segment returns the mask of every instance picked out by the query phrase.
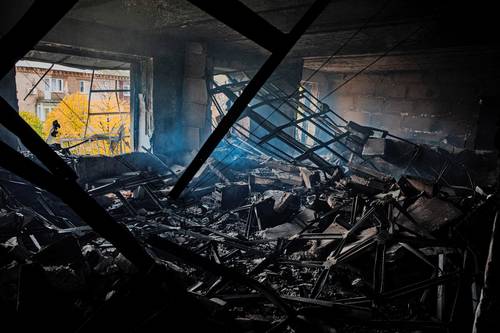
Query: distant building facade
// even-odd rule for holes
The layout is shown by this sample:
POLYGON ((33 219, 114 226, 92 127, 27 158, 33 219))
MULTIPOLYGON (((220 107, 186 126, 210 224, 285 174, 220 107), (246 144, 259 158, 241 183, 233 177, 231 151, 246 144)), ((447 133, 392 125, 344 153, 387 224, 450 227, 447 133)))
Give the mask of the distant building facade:
MULTIPOLYGON (((66 95, 77 93, 88 95, 89 94, 92 77, 92 71, 79 69, 65 66, 55 65, 39 84, 30 92, 33 87, 40 79, 50 66, 50 64, 28 61, 19 61, 16 65, 16 83, 19 111, 26 111, 35 113, 41 121, 45 121, 47 114, 55 108, 66 95)), ((130 90, 130 82, 129 71, 119 70, 96 70, 92 84, 92 90, 130 90)), ((118 98, 122 100, 130 98, 130 92, 118 92, 118 98)), ((93 101, 103 98, 106 94, 93 92, 91 97, 93 101)))

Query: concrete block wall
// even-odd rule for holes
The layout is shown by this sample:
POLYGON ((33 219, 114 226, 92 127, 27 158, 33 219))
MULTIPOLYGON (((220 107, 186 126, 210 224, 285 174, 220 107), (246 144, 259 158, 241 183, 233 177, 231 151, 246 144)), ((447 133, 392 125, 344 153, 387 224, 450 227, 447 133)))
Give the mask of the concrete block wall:
MULTIPOLYGON (((500 69, 496 68, 453 68, 449 68, 404 71, 400 69, 392 71, 366 72, 355 78, 324 101, 345 118, 362 124, 387 130, 396 135, 416 141, 451 148, 474 148, 474 143, 480 111, 480 102, 481 96, 499 95, 500 69)), ((320 72, 311 81, 318 82, 320 98, 352 76, 352 72, 335 73, 329 72, 320 72)), ((305 70, 303 76, 308 78, 310 71, 305 70)))
POLYGON ((184 148, 187 151, 197 150, 201 147, 203 134, 204 130, 207 125, 208 105, 208 97, 205 74, 206 70, 207 54, 205 45, 198 43, 187 43, 185 52, 182 112, 183 140, 185 145, 184 148))
POLYGON ((177 49, 169 54, 154 57, 153 73, 154 83, 153 103, 154 117, 154 146, 155 152, 168 156, 177 161, 186 163, 184 156, 198 150, 203 142, 203 136, 204 130, 207 125, 208 109, 208 98, 205 75, 207 58, 206 47, 200 43, 179 44, 177 49))

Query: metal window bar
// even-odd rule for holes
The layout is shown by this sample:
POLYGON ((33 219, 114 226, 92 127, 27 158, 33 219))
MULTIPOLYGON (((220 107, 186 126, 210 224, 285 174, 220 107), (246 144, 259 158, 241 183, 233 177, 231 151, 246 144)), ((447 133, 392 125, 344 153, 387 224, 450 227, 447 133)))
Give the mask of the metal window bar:
MULTIPOLYGON (((286 105, 291 108, 295 111, 300 112, 299 108, 300 106, 303 110, 311 115, 317 114, 318 111, 314 111, 317 110, 321 110, 323 103, 316 99, 315 102, 309 98, 308 99, 315 108, 315 110, 312 109, 303 103, 300 102, 298 98, 292 98, 295 96, 288 96, 284 90, 279 87, 279 85, 271 81, 262 88, 261 91, 264 92, 268 91, 274 98, 270 100, 268 99, 254 105, 254 107, 267 104, 271 104, 275 101, 284 103, 279 105, 282 106, 286 105)), ((311 95, 314 99, 314 96, 308 90, 301 86, 302 96, 311 95)), ((334 129, 339 133, 343 133, 335 124, 334 129)), ((255 98, 260 98, 264 94, 260 94, 255 98)), ((314 123, 317 126, 321 126, 321 124, 314 123)))
MULTIPOLYGON (((294 159, 293 157, 277 147, 272 144, 267 142, 263 145, 259 145, 258 136, 257 136, 246 128, 237 122, 233 128, 235 131, 257 146, 260 146, 264 151, 273 156, 286 161, 292 163, 294 159)), ((220 115, 224 115, 222 108, 216 100, 214 95, 212 95, 211 98, 220 115)))
MULTIPOLYGON (((260 145, 260 149, 261 148, 270 155, 286 161, 290 163, 294 160, 293 156, 292 156, 270 143, 266 142, 265 145, 260 145)), ((259 137, 240 124, 237 121, 232 129, 252 143, 256 146, 259 145, 259 137)), ((216 99, 214 95, 211 95, 211 99, 217 110, 220 115, 224 115, 222 108, 216 99)))
MULTIPOLYGON (((115 89, 93 89, 94 80, 95 76, 95 69, 93 69, 92 72, 89 90, 88 103, 87 114, 87 118, 85 124, 83 139, 87 141, 87 131, 89 127, 90 116, 115 115, 120 117, 120 125, 124 127, 123 114, 131 114, 128 112, 122 112, 120 107, 120 103, 118 93, 123 92, 129 92, 131 89, 118 89, 118 80, 115 80, 115 89), (118 112, 91 112, 91 107, 92 93, 114 93, 116 100, 118 112)), ((123 143, 123 139, 124 139, 130 136, 112 136, 108 134, 107 137, 109 141, 109 155, 113 155, 112 144, 113 140, 119 141, 118 147, 119 149, 118 153, 122 154, 124 150, 123 143)), ((103 146, 103 151, 106 155, 106 147, 104 143, 98 141, 104 140, 102 137, 97 139, 96 143, 97 145, 98 155, 100 152, 100 142, 103 146)), ((86 148, 89 148, 92 144, 93 140, 89 140, 86 148)), ((87 153, 87 149, 85 149, 85 153, 87 153)))
MULTIPOLYGON (((291 98, 287 99, 286 103, 293 107, 301 117, 308 117, 315 126, 323 131, 327 132, 328 135, 333 136, 344 133, 346 131, 341 128, 345 128, 345 124, 343 125, 339 125, 333 122, 330 118, 326 117, 328 115, 332 113, 336 114, 329 108, 322 110, 326 107, 324 103, 314 104, 314 101, 307 97, 308 95, 314 97, 305 87, 301 86, 302 94, 297 97, 299 98, 291 98), (314 109, 299 101, 302 97, 307 98, 311 103, 314 107, 314 109), (327 122, 320 122, 314 119, 317 118, 323 120, 331 120, 327 122), (331 127, 328 130, 325 126, 331 127)), ((271 83, 274 88, 282 91, 279 87, 271 83)))
MULTIPOLYGON (((308 113, 312 120, 311 121, 315 126, 325 132, 332 137, 335 138, 337 134, 341 134, 345 132, 345 128, 343 131, 340 127, 346 127, 343 125, 338 125, 332 122, 331 124, 331 128, 335 133, 330 132, 322 126, 320 122, 315 121, 314 118, 327 119, 322 115, 328 115, 328 112, 324 114, 320 111, 323 107, 323 103, 316 99, 319 105, 315 104, 316 106, 316 110, 314 110, 300 102, 300 98, 295 99, 289 99, 287 100, 295 102, 295 108, 298 114, 302 117, 307 117, 300 111, 301 109, 308 113)), ((309 92, 306 88, 302 87, 302 96, 306 96, 308 95, 314 98, 316 97, 309 92)), ((352 152, 352 153, 356 153, 350 147, 346 145, 341 141, 337 142, 344 147, 340 149, 346 149, 352 152)), ((338 117, 344 122, 346 122, 329 108, 330 113, 331 113, 338 117)), ((282 90, 273 83, 269 83, 277 89, 282 90)))
MULTIPOLYGON (((321 122, 315 121, 315 118, 319 118, 322 120, 326 120, 326 118, 321 116, 333 112, 328 108, 324 114, 323 111, 314 111, 302 103, 298 102, 294 110, 296 110, 297 114, 301 116, 298 120, 301 120, 307 117, 310 122, 315 126, 325 132, 329 135, 335 138, 336 134, 329 132, 325 127, 321 125, 321 122), (300 110, 308 110, 310 114, 306 117, 300 110)), ((333 143, 337 143, 343 146, 341 149, 345 149, 349 151, 354 154, 364 162, 369 161, 363 157, 363 156, 341 141, 332 139, 331 142, 333 143)), ((340 130, 339 126, 334 123, 331 123, 332 130, 337 130, 339 135, 340 134, 344 133, 340 130)), ((284 128, 293 126, 294 125, 293 121, 283 126, 284 128)), ((287 98, 284 104, 292 104, 288 100, 294 101, 298 101, 295 99, 289 99, 287 98)), ((329 150, 332 150, 326 145, 320 143, 321 146, 329 150)), ((295 127, 304 133, 304 129, 300 126, 295 127)), ((317 137, 313 134, 314 138, 312 139, 318 143, 318 141, 314 139, 317 137)), ((334 154, 337 154, 336 150, 331 152, 334 154)), ((318 106, 317 108, 320 110, 323 108, 318 106)), ((306 136, 310 137, 309 132, 306 136)), ((301 88, 306 92, 305 88, 301 88)), ((308 92, 309 95, 313 96, 313 95, 308 92)), ((280 112, 280 111, 275 108, 276 111, 280 112)), ((274 85, 271 82, 270 85, 274 85)), ((297 125, 297 120, 295 122, 297 125)), ((344 158, 346 156, 341 156, 344 158)))
MULTIPOLYGON (((271 120, 267 119, 260 114, 255 110, 254 110, 253 106, 249 105, 246 111, 246 115, 252 120, 260 124, 260 127, 270 132, 274 132, 275 137, 277 138, 297 153, 302 154, 310 148, 302 143, 298 141, 290 135, 282 131, 276 131, 276 126, 271 120)), ((320 156, 315 154, 312 154, 309 159, 316 165, 327 170, 331 169, 333 165, 329 163, 320 156)), ((236 95, 233 92, 226 90, 225 94, 228 99, 233 101, 236 99, 236 95)), ((312 139, 314 137, 309 133, 307 133, 312 139)), ((344 157, 338 156, 342 159, 344 157)), ((287 119, 290 121, 290 118, 287 119)))
MULTIPOLYGON (((283 143, 285 148, 281 149, 280 156, 284 153, 293 158, 284 160, 295 164, 302 163, 307 160, 319 167, 328 169, 342 162, 347 162, 354 157, 361 162, 369 162, 360 153, 360 147, 353 148, 346 120, 328 108, 315 96, 303 86, 298 94, 289 95, 273 81, 265 84, 248 107, 244 115, 260 125, 261 132, 267 132, 263 135, 257 135, 237 122, 232 129, 238 127, 240 135, 246 133, 245 137, 251 142, 261 146, 270 144, 277 148, 271 141, 283 143), (291 129, 308 140, 305 142, 297 139, 297 135, 289 135, 291 129), (267 113, 272 112, 276 117, 264 116, 267 107, 267 113), (335 157, 330 158, 324 155, 330 155, 335 157)), ((235 100, 248 81, 248 74, 236 72, 232 74, 227 74, 227 83, 219 86, 213 78, 209 92, 214 97, 221 94, 229 101, 235 100)), ((225 113, 227 107, 219 105, 217 98, 212 98, 220 113, 225 113)))

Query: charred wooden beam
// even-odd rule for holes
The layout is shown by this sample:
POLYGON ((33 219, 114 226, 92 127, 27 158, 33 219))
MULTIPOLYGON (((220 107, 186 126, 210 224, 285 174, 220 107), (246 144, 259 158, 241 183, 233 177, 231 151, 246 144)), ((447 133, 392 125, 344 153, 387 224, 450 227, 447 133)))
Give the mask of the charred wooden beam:
POLYGON ((188 0, 193 4, 212 16, 269 51, 274 52, 278 50, 281 46, 280 44, 285 40, 285 34, 242 3, 236 0, 222 0, 216 1, 194 0, 188 0))
POLYGON ((12 172, 34 184, 43 188, 57 196, 71 208, 95 231, 111 243, 140 270, 144 272, 148 271, 154 266, 155 262, 153 259, 125 226, 117 222, 92 198, 78 185, 75 181, 61 178, 51 173, 19 153, 4 143, 0 141, 0 148, 2 152, 0 155, 0 166, 12 172))
POLYGON ((0 78, 2 78, 14 67, 16 62, 32 49, 39 40, 43 38, 74 5, 79 0, 71 0, 60 2, 49 2, 41 0, 36 0, 28 10, 12 29, 1 38, 0 43, 0 48, 2 51, 2 61, 0 64, 0 78))
POLYGON ((500 214, 497 210, 494 218, 489 249, 484 274, 484 285, 481 294, 480 300, 475 313, 474 323, 472 332, 475 333, 487 332, 493 330, 497 330, 500 325, 497 317, 498 315, 498 310, 500 307, 498 297, 498 256, 499 248, 498 239, 499 235, 497 222, 500 214))
POLYGON ((245 275, 240 273, 235 270, 214 262, 168 240, 159 236, 151 235, 147 240, 148 243, 154 247, 167 253, 167 254, 184 262, 205 270, 214 274, 219 275, 230 280, 240 283, 258 291, 272 303, 282 310, 289 317, 295 317, 295 313, 294 309, 281 299, 281 297, 272 289, 245 275))
POLYGON ((49 170, 53 174, 64 179, 76 179, 77 177, 75 173, 44 141, 19 115, 6 100, 0 97, 0 109, 2 112, 2 116, 0 119, 0 123, 3 125, 20 139, 24 146, 30 150, 49 170))

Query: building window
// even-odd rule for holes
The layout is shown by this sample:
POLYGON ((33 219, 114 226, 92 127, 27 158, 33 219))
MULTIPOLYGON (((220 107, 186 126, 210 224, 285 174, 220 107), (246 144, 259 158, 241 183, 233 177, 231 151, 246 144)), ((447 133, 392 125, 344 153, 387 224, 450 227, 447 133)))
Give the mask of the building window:
POLYGON ((37 116, 42 122, 46 120, 47 118, 48 113, 50 113, 55 107, 55 105, 40 103, 36 105, 36 114, 37 116))
POLYGON ((47 78, 45 79, 44 80, 44 88, 46 92, 63 92, 64 88, 64 83, 62 79, 51 78, 47 78))
POLYGON ((80 93, 85 94, 89 93, 89 89, 90 87, 88 82, 86 81, 81 80, 80 82, 79 80, 79 89, 80 93))
POLYGON ((36 107, 36 114, 39 119, 43 121, 46 119, 42 119, 43 113, 42 106, 41 104, 37 104, 36 107))
POLYGON ((125 91, 123 92, 123 96, 128 96, 126 97, 130 96, 130 85, 129 83, 124 83, 123 86, 123 90, 129 90, 129 91, 125 91))

